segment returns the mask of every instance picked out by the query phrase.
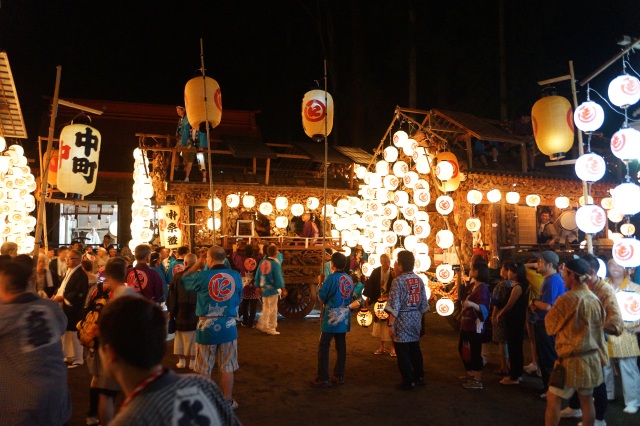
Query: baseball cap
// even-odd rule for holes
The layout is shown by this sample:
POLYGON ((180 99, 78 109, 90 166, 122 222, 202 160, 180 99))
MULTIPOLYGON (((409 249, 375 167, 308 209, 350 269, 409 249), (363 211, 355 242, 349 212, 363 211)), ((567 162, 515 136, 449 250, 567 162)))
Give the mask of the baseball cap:
POLYGON ((556 266, 559 264, 559 257, 555 252, 548 250, 541 253, 534 253, 534 256, 538 259, 542 259, 549 263, 551 263, 556 266))
POLYGON ((590 265, 585 260, 581 259, 572 259, 566 263, 565 268, 579 275, 585 275, 590 273, 590 265))

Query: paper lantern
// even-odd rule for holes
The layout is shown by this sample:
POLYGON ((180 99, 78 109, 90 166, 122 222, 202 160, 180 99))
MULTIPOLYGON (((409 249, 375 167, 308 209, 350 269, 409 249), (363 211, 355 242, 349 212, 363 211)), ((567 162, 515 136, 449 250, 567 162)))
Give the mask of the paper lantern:
POLYGON ((402 147, 402 150, 404 154, 410 157, 414 154, 415 149, 417 146, 417 142, 412 138, 408 138, 405 142, 402 147))
POLYGON ((483 196, 481 192, 477 190, 470 190, 467 194, 467 200, 470 204, 477 205, 481 203, 482 199, 483 196))
POLYGON ((220 199, 216 197, 213 200, 213 204, 211 198, 208 201, 208 206, 209 210, 218 211, 220 211, 222 206, 222 203, 220 199))
POLYGON ((436 167, 436 175, 440 181, 447 181, 453 176, 454 170, 453 166, 450 162, 446 161, 439 161, 436 167))
POLYGON ((414 223, 414 235, 415 235, 420 238, 424 238, 428 237, 431 231, 431 228, 428 222, 424 221, 417 221, 415 222, 414 223))
POLYGON ((451 315, 454 311, 454 304, 452 300, 447 298, 440 298, 436 303, 436 310, 440 316, 447 316, 451 315))
POLYGON ((392 174, 388 174, 390 175, 385 176, 383 182, 384 188, 388 190, 395 190, 398 186, 400 182, 400 179, 396 176, 392 174))
MULTIPOLYGON (((10 157, 5 155, 0 155, 0 174, 6 174, 8 171, 10 167, 10 157)), ((57 161, 56 163, 56 170, 55 172, 57 177, 57 161)))
POLYGON ((276 198, 275 203, 276 208, 280 210, 284 210, 287 209, 288 205, 288 199, 285 197, 284 197, 281 196, 276 198))
POLYGON ((319 206, 319 202, 318 198, 314 197, 309 197, 307 200, 306 204, 308 209, 310 210, 314 210, 318 208, 319 206))
POLYGON ((234 208, 238 207, 240 202, 240 198, 238 194, 229 194, 226 198, 227 207, 234 208))
POLYGON ((414 204, 407 204, 407 205, 403 207, 402 212, 404 217, 409 220, 413 220, 418 210, 416 205, 414 204))
POLYGON ((251 195, 244 195, 242 199, 243 206, 246 208, 250 209, 254 207, 256 203, 256 199, 255 196, 251 195))
POLYGON ((363 308, 358 312, 357 317, 357 323, 361 326, 366 328, 366 327, 370 326, 373 320, 373 316, 370 311, 366 308, 363 308))
POLYGON ((384 160, 389 163, 392 163, 396 161, 398 157, 398 150, 397 148, 393 146, 389 146, 384 149, 383 154, 384 160))
POLYGON ((201 124, 207 122, 214 128, 218 126, 221 120, 222 112, 221 92, 218 82, 212 78, 203 76, 193 78, 187 82, 184 92, 184 100, 187 119, 193 128, 199 129, 201 124))
POLYGON ((430 201, 430 194, 428 190, 426 189, 416 189, 418 190, 414 190, 413 199, 414 202, 417 206, 424 207, 428 205, 430 201))
POLYGON ((616 210, 623 215, 634 215, 640 212, 640 186, 630 182, 622 183, 612 190, 613 205, 616 210))
POLYGON ((393 231, 395 232, 399 235, 405 236, 410 234, 411 230, 410 226, 408 224, 405 220, 396 220, 393 225, 393 231))
POLYGON ((475 232, 479 231, 481 227, 481 223, 480 219, 476 218, 469 218, 466 222, 466 228, 471 232, 475 232))
POLYGON ((453 244, 454 240, 454 236, 452 232, 444 229, 437 232, 436 237, 436 245, 443 249, 449 249, 453 244))
MULTIPOLYGON (((431 266, 431 261, 430 257, 426 254, 418 254, 415 258, 414 270, 421 271, 427 271, 431 266)), ((425 276, 420 276, 426 284, 428 281, 425 276)), ((427 291, 427 301, 430 296, 430 291, 427 291)), ((422 274, 417 274, 420 275, 422 274)))
POLYGON ((382 214, 382 205, 379 201, 375 200, 376 201, 371 201, 369 204, 369 210, 374 214, 378 215, 382 214))
POLYGON ((409 235, 405 237, 403 244, 406 250, 413 251, 414 251, 419 241, 418 237, 414 235, 409 235))
MULTIPOLYGON (((369 265, 368 263, 365 263, 361 265, 361 270, 363 274, 365 277, 369 277, 373 271, 374 268, 369 265)), ((363 247, 364 249, 364 246, 363 247)))
POLYGON ((635 267, 640 265, 640 242, 634 238, 622 238, 615 242, 612 248, 612 256, 616 263, 621 266, 627 268, 635 267))
POLYGON ((64 193, 73 193, 85 196, 90 194, 94 191, 98 175, 101 140, 100 132, 88 125, 82 124, 71 124, 63 128, 60 135, 60 152, 58 162, 58 168, 57 185, 59 190, 64 193))
POLYGON ((393 166, 393 173, 399 178, 403 178, 405 174, 409 171, 409 168, 406 162, 402 161, 397 161, 393 166))
POLYGON ((506 193, 505 198, 506 202, 510 204, 516 204, 518 203, 520 199, 520 195, 519 193, 514 191, 511 191, 506 193))
POLYGON ((6 148, 6 141, 4 137, 0 136, 0 152, 3 152, 6 148))
POLYGON ((380 188, 382 185, 382 176, 374 172, 367 172, 365 176, 365 181, 370 187, 375 188, 380 188))
POLYGON ((615 133, 612 137, 610 145, 612 153, 621 160, 628 160, 640 158, 640 132, 634 128, 628 127, 624 127, 615 133))
POLYGON ((376 173, 382 177, 386 176, 389 172, 389 164, 386 160, 381 160, 376 163, 376 173))
POLYGON ((560 196, 555 199, 555 206, 559 209, 565 209, 569 206, 570 202, 569 198, 565 196, 560 196))
POLYGON ((168 248, 176 248, 182 246, 182 233, 180 228, 181 222, 180 208, 175 205, 164 205, 159 210, 160 212, 158 222, 158 228, 160 237, 161 245, 168 248))
POLYGON ((302 215, 304 212, 304 206, 301 204, 296 203, 291 206, 291 211, 293 215, 294 216, 298 217, 302 215))
POLYGON ((440 264, 436 269, 436 278, 441 282, 446 284, 452 281, 454 277, 454 273, 451 265, 447 264, 440 264))
POLYGON ((403 178, 404 185, 408 188, 409 188, 413 189, 418 181, 419 177, 417 173, 413 171, 408 171, 403 178))
POLYGON ((398 240, 397 234, 391 231, 387 231, 383 233, 383 239, 382 237, 383 244, 388 245, 386 246, 394 247, 396 244, 398 240))
POLYGON ((385 309, 387 302, 385 301, 378 301, 374 306, 374 310, 376 317, 382 320, 383 320, 387 319, 389 315, 385 310, 385 309))
POLYGON ((389 191, 385 188, 378 188, 376 192, 376 200, 380 202, 381 203, 387 203, 389 200, 389 191))
POLYGON ((612 209, 607 210, 607 217, 610 221, 614 223, 617 223, 621 222, 624 218, 624 216, 614 208, 610 208, 612 209))
POLYGON ((422 210, 416 214, 415 221, 424 221, 428 223, 429 221, 429 216, 427 212, 422 210))
MULTIPOLYGON (((390 219, 394 219, 397 217, 398 213, 398 207, 394 204, 388 203, 390 204, 385 204, 382 208, 382 216, 390 219)), ((415 206, 412 207, 415 209, 415 206)))
POLYGON ((619 107, 625 108, 636 103, 640 100, 640 80, 633 76, 624 74, 617 77, 610 82, 608 89, 608 96, 611 103, 619 107))
POLYGON ((437 164, 442 161, 446 161, 450 163, 453 167, 453 174, 447 181, 443 181, 439 179, 435 182, 442 193, 453 192, 458 188, 460 184, 460 175, 458 161, 456 157, 453 153, 446 151, 438 153, 435 157, 435 163, 437 164))
POLYGON ((572 111, 569 101, 563 97, 554 95, 543 97, 536 102, 532 109, 531 116, 535 140, 538 147, 542 153, 549 156, 551 160, 556 160, 564 158, 573 145, 574 135, 572 111))
POLYGON ((487 194, 487 198, 491 203, 495 203, 500 201, 502 197, 501 192, 497 189, 491 189, 487 194))
POLYGON ((575 167, 575 172, 579 179, 589 182, 595 182, 601 179, 604 175, 606 171, 606 164, 604 159, 600 155, 593 153, 588 153, 581 156, 576 160, 575 167))
POLYGON ((620 226, 620 231, 623 235, 628 237, 632 236, 635 232, 635 227, 633 224, 629 223, 625 223, 620 226))
POLYGON ((333 205, 329 204, 326 205, 321 208, 323 216, 325 213, 325 208, 326 206, 326 217, 328 218, 332 217, 335 213, 335 208, 333 205))
POLYGON ((408 136, 406 132, 399 130, 394 133, 392 140, 394 145, 399 148, 402 148, 407 140, 408 140, 408 136))
POLYGON ((634 322, 640 320, 640 294, 633 292, 625 291, 621 291, 616 293, 616 297, 617 301, 623 321, 634 322))
POLYGON ((453 211, 454 206, 454 202, 452 198, 446 195, 442 195, 436 199, 435 206, 437 211, 442 215, 447 215, 453 211))
POLYGON ((541 200, 539 195, 535 194, 531 194, 526 197, 526 204, 531 207, 536 207, 540 204, 541 200))
POLYGON ((419 179, 416 183, 414 190, 420 189, 424 189, 428 191, 430 187, 427 181, 423 179, 419 179))
POLYGON ((430 161, 429 157, 425 155, 426 156, 420 156, 416 161, 416 169, 419 173, 424 174, 426 174, 430 172, 430 161))
POLYGON ((606 210, 614 209, 613 208, 613 198, 611 197, 606 197, 601 200, 601 206, 606 210))
POLYGON ((284 216, 278 216, 275 221, 276 227, 282 229, 283 229, 287 228, 288 224, 288 218, 284 216))
POLYGON ((580 196, 578 202, 579 205, 582 206, 590 204, 593 204, 593 197, 589 196, 587 197, 587 201, 585 201, 585 197, 584 196, 580 196))
POLYGON ((409 196, 408 196, 407 192, 400 190, 402 191, 396 191, 394 195, 394 201, 397 206, 401 207, 407 205, 409 200, 409 196))
POLYGON ((259 209, 260 213, 266 216, 269 216, 273 211, 273 206, 271 203, 267 202, 264 202, 260 204, 259 209))
MULTIPOLYGON (((49 166, 49 169, 47 179, 48 184, 52 186, 57 186, 58 160, 59 162, 59 150, 55 149, 57 150, 52 150, 49 166)), ((48 153, 45 153, 43 159, 43 164, 45 164, 48 153)), ((6 159, 7 165, 8 166, 9 157, 2 156, 0 159, 6 159)), ((0 173, 6 173, 6 171, 2 172, 2 167, 0 167, 0 173)))
POLYGON ((587 101, 580 104, 574 113, 574 121, 577 128, 584 132, 592 132, 598 130, 603 124, 605 116, 603 109, 600 105, 592 101, 587 101))
POLYGON ((358 165, 355 169, 355 173, 357 178, 363 180, 367 170, 366 167, 358 165))
POLYGON ((325 136, 325 131, 327 136, 331 133, 333 125, 334 109, 334 103, 331 95, 323 90, 314 89, 307 92, 304 96, 302 103, 302 122, 305 133, 311 138, 315 140, 322 140, 325 136))
POLYGON ((604 210, 600 207, 596 205, 587 205, 579 208, 576 213, 575 221, 579 229, 584 232, 590 234, 594 234, 601 231, 607 225, 607 216, 604 210))

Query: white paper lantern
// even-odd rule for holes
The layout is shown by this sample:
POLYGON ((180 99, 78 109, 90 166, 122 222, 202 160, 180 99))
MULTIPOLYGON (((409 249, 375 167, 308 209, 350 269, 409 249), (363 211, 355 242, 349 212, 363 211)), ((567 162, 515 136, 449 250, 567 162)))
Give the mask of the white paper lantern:
POLYGON ((381 203, 386 203, 390 200, 389 199, 388 195, 390 191, 389 191, 385 188, 380 188, 376 190, 376 200, 380 202, 381 203))
POLYGON ((267 202, 264 202, 260 204, 259 209, 260 213, 266 216, 269 216, 273 211, 273 206, 271 203, 267 202))
POLYGON ((403 144, 402 149, 404 154, 410 157, 413 155, 414 151, 417 146, 417 142, 413 139, 412 138, 408 138, 406 142, 403 144))
POLYGON ((226 202, 227 206, 231 208, 235 208, 239 206, 240 200, 240 198, 238 194, 229 194, 226 198, 226 202))
POLYGON ((634 238, 622 238, 614 243, 612 250, 612 256, 616 263, 626 268, 636 267, 640 265, 640 242, 634 238))
POLYGON ((501 192, 497 189, 491 189, 487 194, 487 198, 491 203, 495 203, 500 201, 502 197, 501 192))
POLYGON ((256 199, 255 196, 251 195, 244 195, 242 199, 243 206, 246 208, 250 209, 254 207, 256 203, 256 199))
POLYGON ((394 201, 397 206, 401 207, 407 205, 409 201, 409 197, 407 192, 400 190, 402 191, 396 191, 394 197, 394 201))
MULTIPOLYGON (((59 190, 64 193, 75 193, 85 196, 90 194, 94 191, 98 177, 99 159, 101 144, 101 135, 99 131, 91 126, 84 124, 71 124, 63 128, 60 135, 60 152, 65 154, 58 157, 58 172, 57 185, 59 190)), ((7 152, 11 154, 22 148, 18 145, 12 145, 7 152)))
POLYGON ((415 235, 420 238, 424 238, 428 237, 431 231, 431 227, 427 221, 415 221, 414 224, 414 235, 415 235))
POLYGON ((209 210, 220 211, 222 204, 220 199, 216 197, 213 200, 213 204, 211 197, 208 201, 208 206, 209 210))
POLYGON ((355 169, 355 173, 357 178, 361 180, 364 179, 367 170, 365 166, 358 165, 355 169))
POLYGON ((408 140, 408 136, 406 132, 399 130, 394 133, 392 140, 394 145, 399 148, 402 148, 407 140, 408 140))
POLYGON ((565 196, 560 196, 555 199, 555 204, 558 209, 565 209, 569 206, 570 202, 569 198, 565 196))
POLYGON ((276 209, 283 210, 287 209, 289 203, 287 198, 282 196, 276 198, 275 203, 276 209))
POLYGON ((430 201, 430 194, 428 190, 426 189, 416 189, 418 190, 414 190, 413 199, 414 202, 417 206, 424 207, 428 205, 430 201))
POLYGON ((394 204, 388 203, 390 204, 385 204, 382 208, 382 216, 389 219, 394 219, 397 217, 398 213, 398 207, 394 204))
POLYGON ((381 160, 376 163, 376 173, 382 177, 386 176, 389 172, 389 164, 386 160, 381 160))
POLYGON ((454 240, 454 236, 452 232, 448 230, 444 229, 438 231, 436 235, 436 243, 440 248, 445 249, 450 248, 453 244, 454 240))
POLYGON ((383 182, 384 188, 388 190, 395 190, 398 186, 400 182, 400 179, 396 176, 392 174, 388 174, 390 175, 385 176, 383 182))
POLYGON ((415 190, 420 189, 424 189, 428 191, 430 187, 428 183, 425 179, 419 179, 416 184, 414 188, 415 190))
POLYGON ((624 216, 614 208, 610 208, 612 209, 607 210, 607 217, 610 221, 614 223, 617 223, 621 222, 624 218, 624 216))
POLYGON ((282 229, 283 229, 287 228, 288 224, 288 218, 284 216, 278 216, 275 221, 276 227, 282 229))
POLYGON ((404 217, 409 220, 413 220, 418 210, 416 205, 414 204, 407 204, 407 205, 403 207, 402 212, 404 217))
POLYGON ((619 184, 614 190, 613 188, 612 195, 614 208, 623 215, 634 215, 640 212, 640 186, 630 182, 619 184))
POLYGON ((393 173, 399 178, 403 178, 405 174, 409 171, 409 168, 406 162, 402 161, 397 161, 393 166, 393 173))
POLYGON ((620 226, 620 231, 623 235, 628 237, 632 236, 635 232, 635 227, 633 224, 629 223, 625 223, 620 226))
POLYGON ((389 231, 385 231, 382 238, 383 244, 388 245, 386 246, 394 247, 396 244, 398 240, 397 234, 395 232, 389 231))
MULTIPOLYGON (((335 208, 333 205, 329 204, 327 204, 326 207, 326 215, 328 218, 332 217, 335 213, 335 208)), ((322 213, 324 216, 325 211, 325 207, 324 205, 322 209, 322 213)))
POLYGON ((621 291, 616 293, 617 304, 618 304, 622 319, 626 322, 634 322, 640 320, 640 294, 635 292, 625 291, 621 291))
POLYGON ((588 205, 581 207, 577 210, 575 220, 580 230, 589 234, 594 234, 601 231, 606 226, 607 220, 607 216, 604 210, 600 207, 596 205, 588 205))
POLYGON ((419 172, 417 173, 426 174, 430 172, 430 161, 429 157, 425 155, 426 156, 420 156, 416 161, 416 170, 419 172))
POLYGON ((410 234, 411 233, 411 229, 407 222, 404 220, 396 220, 393 224, 393 231, 397 233, 399 235, 405 236, 410 234))
POLYGON ((626 107, 637 103, 640 98, 640 82, 636 77, 624 74, 617 77, 610 82, 608 89, 608 96, 611 103, 619 107, 626 107))
POLYGON ((367 172, 365 178, 365 182, 372 188, 380 188, 382 185, 382 176, 375 172, 367 172))
POLYGON ((466 222, 466 228, 471 232, 475 232, 479 231, 481 227, 481 223, 480 219, 476 218, 469 218, 466 222))
POLYGON ((415 250, 417 243, 418 245, 419 239, 417 236, 413 235, 409 235, 405 237, 403 244, 406 250, 412 251, 415 250))
POLYGON ((437 163, 436 170, 436 175, 439 180, 443 181, 447 181, 452 178, 454 171, 454 167, 449 161, 443 160, 437 163))
POLYGON ((575 172, 579 179, 589 182, 595 182, 601 179, 604 175, 606 171, 606 164, 604 159, 600 155, 593 153, 588 153, 581 156, 576 160, 575 167, 575 172))
POLYGON ((440 298, 436 303, 436 310, 440 316, 448 316, 454 313, 454 304, 452 300, 448 298, 440 298))
POLYGON ((397 160, 398 156, 398 149, 393 146, 389 146, 385 148, 383 152, 383 156, 386 162, 391 163, 395 162, 397 160))
POLYGON ((587 101, 580 104, 574 113, 574 122, 577 128, 584 132, 592 132, 598 130, 603 124, 605 116, 603 108, 595 102, 591 101, 587 101))
POLYGON ((446 284, 452 281, 454 277, 454 272, 451 265, 447 264, 440 264, 436 269, 436 278, 441 282, 446 284))
MULTIPOLYGON (((418 254, 415 259, 414 271, 420 271, 418 272, 426 271, 430 268, 431 264, 431 258, 426 254, 418 254)), ((427 277, 423 274, 416 274, 420 276, 424 283, 428 283, 427 277)), ((427 300, 430 298, 430 290, 428 289, 428 285, 425 284, 425 289, 428 291, 426 296, 427 300)))
POLYGON ((470 204, 477 205, 481 203, 483 196, 481 192, 477 190, 473 189, 475 190, 470 190, 467 194, 467 200, 470 204))
POLYGON ((452 198, 446 195, 442 195, 436 199, 435 206, 437 211, 442 215, 447 215, 453 211, 454 206, 454 202, 452 198))
POLYGON ((586 202, 584 196, 580 196, 578 202, 579 205, 582 206, 592 204, 594 203, 593 197, 589 196, 588 197, 586 202))
POLYGON ((601 206, 606 210, 614 209, 613 208, 613 198, 611 197, 606 197, 601 200, 601 206))
POLYGON ((612 153, 621 160, 628 160, 640 158, 640 132, 634 128, 628 127, 621 129, 612 136, 610 145, 612 153))
POLYGON ((519 193, 514 191, 511 191, 506 193, 505 198, 506 202, 510 204, 516 204, 518 203, 520 199, 520 195, 519 193))
POLYGON ((417 173, 413 171, 408 171, 403 178, 404 185, 408 188, 414 188, 419 178, 418 174, 417 173))
POLYGON ((318 208, 319 206, 319 202, 318 198, 314 197, 309 197, 307 200, 306 204, 308 209, 310 210, 314 210, 318 208))
POLYGON ((291 211, 293 215, 294 216, 298 217, 302 215, 304 212, 304 207, 302 204, 296 203, 291 206, 291 211))
POLYGON ((536 194, 529 194, 526 198, 526 204, 531 207, 536 207, 540 204, 541 200, 540 196, 536 194))

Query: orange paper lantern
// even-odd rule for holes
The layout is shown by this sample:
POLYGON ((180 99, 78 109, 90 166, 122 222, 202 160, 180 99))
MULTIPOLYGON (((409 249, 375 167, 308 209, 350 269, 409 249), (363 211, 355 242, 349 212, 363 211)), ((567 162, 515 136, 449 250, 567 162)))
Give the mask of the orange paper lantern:
POLYGON ((185 87, 184 94, 184 100, 187 117, 191 126, 198 129, 202 123, 207 122, 214 128, 220 124, 222 113, 221 93, 220 87, 216 80, 209 77, 199 76, 188 81, 185 87))
POLYGON ((551 160, 556 160, 564 158, 573 145, 574 138, 573 115, 571 106, 568 100, 564 97, 552 95, 544 97, 537 101, 533 106, 531 115, 535 139, 538 147, 542 153, 549 156, 551 160))

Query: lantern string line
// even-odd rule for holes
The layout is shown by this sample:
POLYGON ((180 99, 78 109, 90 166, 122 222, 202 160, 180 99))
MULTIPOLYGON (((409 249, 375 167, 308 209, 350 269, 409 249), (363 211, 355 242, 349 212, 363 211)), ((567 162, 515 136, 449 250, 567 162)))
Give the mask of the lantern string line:
POLYGON ((630 63, 631 62, 629 62, 625 60, 624 63, 625 61, 626 66, 632 70, 634 74, 636 74, 639 78, 640 76, 640 75, 633 67, 630 63))
MULTIPOLYGON (((601 95, 597 90, 593 89, 588 89, 592 92, 593 92, 599 96, 609 107, 615 113, 624 117, 626 116, 626 110, 625 108, 625 112, 621 112, 616 108, 611 105, 606 98, 601 95)), ((640 119, 637 119, 627 118, 628 122, 629 121, 635 122, 640 121, 640 119)))

